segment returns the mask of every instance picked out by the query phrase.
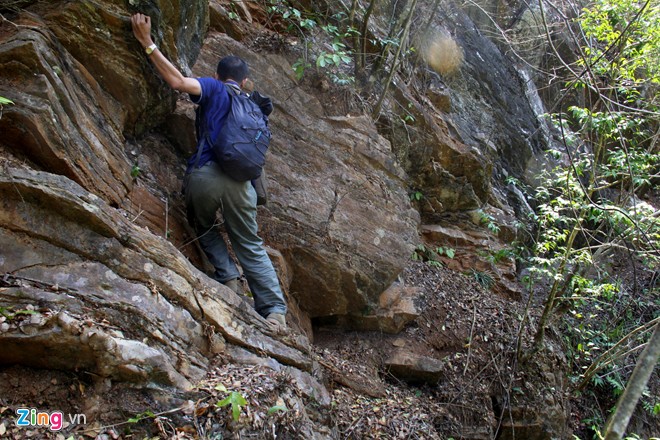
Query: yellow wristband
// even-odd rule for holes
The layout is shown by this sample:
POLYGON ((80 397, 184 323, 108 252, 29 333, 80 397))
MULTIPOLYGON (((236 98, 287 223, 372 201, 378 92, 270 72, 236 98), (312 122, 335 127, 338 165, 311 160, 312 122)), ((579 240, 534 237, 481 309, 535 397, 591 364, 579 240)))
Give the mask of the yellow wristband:
POLYGON ((156 44, 152 44, 146 48, 145 51, 147 55, 151 55, 157 48, 156 44))

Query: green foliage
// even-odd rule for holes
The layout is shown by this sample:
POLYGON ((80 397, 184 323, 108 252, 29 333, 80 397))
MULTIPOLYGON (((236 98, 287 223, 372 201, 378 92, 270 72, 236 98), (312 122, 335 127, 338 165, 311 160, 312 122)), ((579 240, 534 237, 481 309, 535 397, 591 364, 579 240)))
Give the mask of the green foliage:
POLYGON ((141 169, 137 164, 135 164, 132 166, 131 173, 130 173, 132 178, 135 179, 140 175, 141 169))
POLYGON ((232 391, 226 398, 216 403, 216 406, 221 407, 231 405, 232 416, 235 421, 239 420, 242 407, 246 406, 248 403, 244 397, 240 393, 232 391))
POLYGON ((423 193, 420 191, 413 191, 410 195, 410 200, 413 201, 421 201, 424 197, 423 193))
POLYGON ((500 231, 500 227, 493 216, 487 213, 480 209, 477 213, 478 213, 479 217, 479 223, 487 228, 492 234, 497 235, 500 231))
MULTIPOLYGON (((571 380, 577 389, 582 391, 584 396, 591 401, 599 401, 598 405, 593 404, 594 408, 602 408, 601 418, 607 418, 607 412, 622 392, 635 364, 635 360, 641 349, 654 323, 643 316, 648 314, 657 318, 660 307, 660 299, 651 292, 636 294, 627 293, 620 285, 613 283, 609 285, 590 280, 579 282, 588 288, 600 287, 592 292, 592 297, 585 296, 574 298, 568 314, 560 323, 567 359, 572 365, 573 374, 571 380)), ((649 414, 653 414, 654 406, 660 401, 658 396, 652 396, 647 393, 641 397, 640 404, 649 414)))
POLYGON ((39 314, 39 311, 25 309, 13 310, 9 307, 4 307, 0 306, 0 314, 10 320, 18 316, 25 315, 32 315, 39 314))
POLYGON ((400 40, 397 38, 384 37, 386 38, 374 39, 369 39, 370 43, 374 45, 383 48, 386 46, 398 47, 400 44, 400 40))
POLYGON ((129 423, 134 424, 138 423, 143 420, 153 418, 155 417, 155 415, 152 411, 148 410, 138 414, 133 417, 130 418, 126 421, 129 423))
MULTIPOLYGON (((582 424, 590 428, 592 432, 596 433, 599 432, 599 428, 603 425, 605 421, 601 414, 597 413, 594 413, 584 418, 581 421, 582 424)), ((593 438, 596 439, 599 437, 595 434, 594 434, 593 438)))
POLYGON ((346 45, 336 38, 330 46, 330 51, 326 52, 324 51, 319 53, 316 60, 316 66, 323 68, 331 66, 340 67, 343 63, 350 64, 351 62, 351 58, 347 51, 346 45))
POLYGON ((442 262, 438 258, 444 255, 452 260, 455 256, 455 251, 453 248, 445 247, 436 247, 435 249, 431 249, 423 244, 419 244, 415 249, 411 257, 412 260, 417 261, 421 261, 425 262, 431 266, 438 267, 442 266, 442 262))
POLYGON ((501 248, 503 249, 494 250, 490 249, 485 251, 477 253, 486 258, 486 260, 494 264, 497 264, 505 260, 514 258, 516 256, 516 252, 511 248, 501 248))
POLYGON ((357 30, 349 26, 342 30, 337 26, 328 24, 321 27, 325 32, 328 37, 332 38, 329 50, 320 52, 317 56, 316 61, 317 68, 328 68, 328 73, 333 82, 341 85, 345 85, 354 81, 353 77, 343 72, 342 68, 349 67, 352 63, 352 53, 343 41, 355 34, 357 30))
POLYGON ((478 271, 474 269, 470 269, 467 273, 468 276, 472 278, 480 285, 485 289, 489 290, 495 285, 495 280, 493 276, 489 272, 478 271))
MULTIPOLYGON (((561 165, 539 177, 541 182, 532 195, 537 208, 531 219, 537 231, 529 260, 531 280, 546 280, 552 283, 545 309, 537 334, 537 343, 552 311, 560 307, 580 315, 585 307, 598 308, 601 303, 611 302, 620 292, 620 287, 611 281, 603 264, 618 251, 625 250, 634 260, 641 261, 649 271, 656 270, 659 260, 655 245, 660 237, 660 221, 653 207, 641 201, 641 196, 655 185, 660 160, 656 135, 659 123, 656 92, 659 85, 660 19, 658 6, 629 0, 597 0, 581 13, 577 21, 584 37, 579 64, 585 68, 584 72, 566 83, 573 93, 586 93, 584 99, 590 106, 568 106, 568 112, 553 115, 553 121, 562 134, 565 151, 555 151, 552 155, 561 165)), ((576 353, 584 353, 585 344, 579 344, 576 353)))
POLYGON ((14 103, 14 102, 8 99, 1 96, 0 97, 0 118, 2 117, 2 113, 3 105, 13 105, 14 103))
POLYGON ((277 412, 287 412, 288 410, 288 408, 284 405, 276 405, 268 409, 267 414, 270 415, 271 415, 277 412))
POLYGON ((428 248, 425 245, 421 244, 417 246, 416 247, 412 254, 411 259, 415 261, 423 261, 428 258, 429 252, 428 248))
POLYGON ((439 255, 443 255, 443 252, 448 258, 453 259, 455 255, 455 250, 452 248, 447 248, 439 247, 437 248, 436 249, 436 253, 439 255))
POLYGON ((410 102, 407 104, 407 108, 404 108, 404 113, 398 117, 402 120, 404 124, 410 124, 415 123, 416 119, 410 111, 413 107, 413 104, 414 103, 410 102))
POLYGON ((240 21, 240 16, 238 12, 237 11, 237 7, 235 3, 234 2, 230 2, 228 6, 227 15, 230 20, 235 21, 240 21))
POLYGON ((624 186, 630 188, 633 192, 641 186, 651 186, 651 179, 660 164, 660 157, 650 149, 646 141, 651 138, 653 134, 650 130, 652 126, 647 119, 633 112, 627 111, 594 111, 584 108, 573 106, 569 108, 571 116, 567 117, 577 129, 577 133, 592 146, 593 155, 581 159, 578 170, 583 177, 587 171, 596 171, 598 179, 595 183, 599 189, 624 186))
POLYGON ((285 0, 268 0, 267 10, 270 19, 277 17, 281 18, 287 25, 286 31, 291 32, 298 30, 302 35, 302 29, 308 29, 316 26, 316 21, 305 16, 303 16, 303 12, 289 4, 289 2, 285 0))
POLYGON ((351 59, 346 53, 345 46, 343 43, 332 43, 332 52, 321 52, 318 56, 316 62, 316 66, 322 68, 333 65, 337 67, 340 67, 342 63, 350 63, 351 59))
MULTIPOLYGON (((272 20, 276 17, 285 22, 287 32, 296 34, 306 41, 310 32, 317 32, 315 36, 330 40, 325 49, 318 51, 310 56, 306 52, 304 57, 299 58, 293 65, 296 78, 300 80, 304 77, 305 71, 315 65, 317 69, 323 72, 334 82, 341 85, 349 84, 355 79, 343 71, 353 63, 353 52, 348 47, 345 41, 359 32, 348 24, 346 15, 342 13, 336 14, 330 17, 333 23, 327 23, 325 18, 313 13, 298 9, 285 0, 269 0, 267 9, 272 20), (314 65, 309 61, 310 57, 314 61, 314 65)), ((310 47, 307 43, 304 47, 310 47)))
POLYGON ((657 61, 660 57, 660 7, 657 2, 641 3, 636 0, 598 0, 582 11, 578 21, 586 38, 593 43, 584 46, 586 58, 582 60, 583 64, 589 64, 597 75, 616 84, 626 84, 624 95, 635 91, 629 86, 638 86, 644 83, 660 84, 660 65, 657 61))
MULTIPOLYGON (((618 349, 614 349, 625 335, 644 324, 643 311, 657 309, 660 304, 642 304, 639 298, 630 297, 618 281, 612 279, 604 263, 621 248, 634 255, 651 270, 657 267, 657 256, 653 251, 653 241, 657 242, 660 224, 653 214, 653 208, 636 199, 635 192, 641 188, 634 179, 628 178, 629 185, 618 185, 617 199, 608 199, 599 192, 599 199, 594 197, 607 182, 616 179, 620 182, 632 171, 642 176, 652 170, 640 160, 639 165, 613 158, 618 151, 612 146, 609 153, 598 155, 594 148, 575 155, 569 166, 559 166, 542 177, 542 183, 535 192, 537 209, 533 219, 538 230, 530 258, 530 275, 537 280, 546 280, 553 284, 546 303, 547 313, 568 312, 562 323, 569 361, 573 363, 576 383, 587 381, 599 391, 599 396, 608 396, 613 401, 621 394, 631 369, 630 359, 625 361, 637 338, 618 349), (620 202, 634 200, 634 204, 620 202)), ((590 141, 595 133, 602 139, 621 135, 612 132, 623 132, 620 118, 596 120, 591 112, 579 112, 581 127, 590 125, 590 141)), ((590 421, 593 431, 598 430, 607 415, 603 414, 590 421)), ((642 398, 642 405, 652 406, 655 402, 642 398)), ((537 334, 543 334, 540 325, 537 334)), ((586 135, 578 131, 578 136, 586 135)))
POLYGON ((307 69, 313 66, 303 58, 299 58, 292 66, 293 69, 297 80, 300 81, 303 77, 306 69, 307 69))

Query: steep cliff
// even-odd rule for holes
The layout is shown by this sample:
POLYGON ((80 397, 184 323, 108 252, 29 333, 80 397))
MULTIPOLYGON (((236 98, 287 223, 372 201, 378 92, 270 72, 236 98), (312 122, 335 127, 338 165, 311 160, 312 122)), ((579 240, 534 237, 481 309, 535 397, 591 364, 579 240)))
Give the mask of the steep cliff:
MULTIPOLYGON (((1 108, 0 139, 2 209, 0 213, 0 305, 9 317, 0 329, 0 364, 86 373, 100 394, 119 388, 189 390, 208 373, 213 356, 220 355, 229 363, 257 359, 296 377, 297 394, 327 408, 331 398, 318 380, 316 357, 310 352, 312 322, 396 332, 418 315, 411 305, 418 300, 418 291, 408 291, 398 299, 397 281, 421 240, 459 248, 461 269, 484 263, 466 258, 473 247, 499 248, 500 239, 476 229, 474 217, 480 208, 498 217, 504 226, 513 221, 522 201, 506 189, 505 175, 523 178, 535 165, 534 153, 544 147, 541 126, 528 100, 522 76, 461 11, 440 9, 434 30, 451 34, 464 52, 464 62, 456 74, 443 76, 422 65, 413 81, 398 78, 381 115, 375 120, 325 79, 298 81, 292 68, 300 49, 267 22, 266 4, 193 1, 129 1, 25 2, 18 11, 8 12, 0 27, 0 95, 16 103, 1 108), (188 97, 175 94, 161 81, 130 32, 129 14, 137 9, 154 17, 154 37, 161 50, 187 74, 210 76, 219 57, 233 53, 248 60, 255 86, 272 97, 276 108, 271 120, 274 137, 267 162, 270 204, 259 211, 259 223, 291 305, 292 332, 284 337, 274 336, 248 302, 204 275, 204 264, 185 223, 180 190, 186 159, 194 148, 194 112, 188 97), (395 117, 404 107, 413 120, 395 117), (424 194, 423 200, 413 201, 415 190, 424 194)), ((490 268, 503 273, 499 292, 515 298, 514 265, 490 268)), ((375 20, 372 34, 384 32, 375 20)))

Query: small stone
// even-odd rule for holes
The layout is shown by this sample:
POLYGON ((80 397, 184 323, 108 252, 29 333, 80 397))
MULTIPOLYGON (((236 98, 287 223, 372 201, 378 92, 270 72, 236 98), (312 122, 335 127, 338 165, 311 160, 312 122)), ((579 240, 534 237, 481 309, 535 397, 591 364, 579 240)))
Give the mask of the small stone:
POLYGON ((29 323, 26 325, 22 325, 18 328, 22 333, 29 336, 33 336, 37 334, 38 330, 36 326, 30 325, 29 323))
POLYGON ((183 413, 187 415, 192 415, 195 411, 195 403, 191 400, 189 400, 185 402, 185 403, 181 408, 183 413))
POLYGON ((4 322, 1 324, 0 325, 0 332, 4 333, 9 331, 10 325, 8 323, 4 322))
POLYGON ((40 314, 33 314, 32 316, 31 314, 29 321, 31 325, 35 325, 40 326, 44 324, 44 317, 40 314))

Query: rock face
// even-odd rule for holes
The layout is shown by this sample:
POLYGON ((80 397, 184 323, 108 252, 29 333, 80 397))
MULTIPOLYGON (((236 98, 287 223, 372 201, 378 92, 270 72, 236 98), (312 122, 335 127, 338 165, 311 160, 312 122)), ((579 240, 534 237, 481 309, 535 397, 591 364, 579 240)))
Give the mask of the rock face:
POLYGON ((452 269, 463 273, 482 274, 486 277, 484 281, 493 292, 507 298, 518 300, 522 293, 520 285, 516 281, 516 265, 511 251, 491 234, 477 230, 467 225, 457 227, 434 225, 422 225, 420 229, 422 236, 430 249, 440 246, 451 246, 455 251, 454 258, 442 257, 442 262, 452 269))
MULTIPOLYGON (((101 377, 141 383, 158 383, 185 388, 204 372, 210 354, 221 352, 226 343, 256 350, 302 370, 310 370, 311 361, 300 351, 305 341, 280 342, 270 337, 267 327, 245 302, 207 278, 184 257, 179 248, 197 263, 193 246, 187 246, 179 189, 192 126, 190 107, 183 102, 171 117, 176 95, 161 82, 130 32, 129 11, 110 2, 51 4, 36 2, 30 10, 3 22, 0 44, 0 95, 17 103, 4 108, 0 122, 3 169, 0 179, 2 197, 0 270, 5 275, 0 306, 15 311, 36 307, 39 319, 6 321, 0 339, 10 350, 2 350, 0 363, 22 363, 39 367, 61 364, 61 368, 73 369, 83 366, 101 377), (58 354, 71 345, 79 348, 60 360, 58 354), (162 123, 171 127, 158 135, 149 131, 162 123)), ((275 99, 277 111, 271 122, 275 136, 268 164, 271 203, 262 214, 263 232, 268 244, 280 251, 288 270, 286 287, 307 316, 348 315, 374 304, 407 262, 417 235, 418 214, 409 204, 404 173, 392 156, 390 145, 367 117, 325 117, 321 102, 296 87, 289 64, 282 57, 258 55, 225 35, 210 33, 194 72, 210 76, 221 54, 240 53, 250 62, 255 82, 275 99)), ((152 12, 155 38, 162 50, 186 72, 199 51, 208 15, 207 4, 200 2, 159 2, 152 12)))
POLYGON ((379 296, 394 280, 411 254, 417 236, 418 214, 411 208, 405 185, 406 174, 394 160, 389 142, 380 135, 368 117, 326 117, 321 102, 298 86, 291 76, 291 68, 285 59, 276 55, 258 54, 223 34, 212 32, 194 69, 195 75, 212 75, 219 59, 226 54, 239 54, 248 61, 254 83, 274 100, 275 110, 270 119, 273 136, 266 169, 269 180, 269 204, 263 214, 264 234, 267 241, 282 252, 293 269, 291 291, 309 316, 316 317, 356 313, 377 302, 379 296))
MULTIPOLYGON (((202 274, 177 250, 184 240, 183 214, 174 196, 180 187, 182 159, 162 136, 150 136, 138 142, 127 138, 163 122, 176 96, 159 81, 130 33, 129 12, 110 3, 67 2, 66 6, 38 3, 32 11, 3 22, 0 43, 0 94, 17 104, 4 108, 0 123, 2 153, 0 235, 2 285, 0 305, 13 318, 2 323, 0 364, 19 364, 43 368, 83 369, 100 377, 120 382, 187 388, 206 372, 209 357, 232 345, 267 354, 270 346, 285 356, 268 355, 304 372, 311 369, 311 359, 301 351, 306 341, 294 338, 286 344, 273 338, 267 325, 246 302, 202 274), (30 320, 21 318, 29 310, 30 320)), ((194 58, 201 43, 196 36, 203 35, 207 4, 203 2, 169 2, 158 7, 155 29, 160 46, 185 68, 189 60, 179 56, 179 50, 194 58)))
MULTIPOLYGON (((504 186, 505 177, 513 175, 522 180, 538 169, 536 154, 547 145, 543 122, 538 120, 527 95, 527 79, 503 54, 492 41, 485 37, 467 15, 452 8, 439 7, 435 12, 437 17, 426 31, 422 30, 414 36, 417 45, 423 49, 430 46, 431 56, 444 56, 438 50, 460 51, 460 62, 449 72, 435 72, 431 63, 411 67, 425 71, 413 80, 397 83, 392 113, 381 116, 382 132, 391 140, 397 157, 410 177, 410 185, 420 196, 419 206, 424 223, 442 223, 455 214, 493 205, 501 209, 511 204, 506 200, 509 189, 504 186), (444 39, 455 43, 447 47, 433 45, 437 39, 444 39)), ((427 4, 417 7, 420 15, 431 14, 427 4)), ((382 11, 387 17, 391 10, 382 11)))
POLYGON ((208 355, 222 350, 226 340, 235 345, 257 348, 288 364, 307 370, 312 364, 296 341, 286 344, 268 337, 268 325, 243 300, 201 274, 167 241, 134 224, 99 198, 65 177, 37 171, 13 169, 0 178, 2 205, 0 241, 4 250, 1 262, 4 276, 0 304, 11 311, 22 310, 35 305, 43 320, 13 323, 0 337, 9 349, 3 351, 0 363, 18 363, 40 367, 56 365, 69 369, 84 366, 100 376, 143 383, 159 383, 184 387, 204 373, 208 355), (62 356, 63 351, 71 351, 72 356, 62 356))
MULTIPOLYGON (((239 2, 231 14, 217 1, 142 1, 24 2, 26 10, 0 22, 0 95, 16 103, 0 108, 0 308, 0 364, 88 372, 100 382, 125 383, 144 388, 188 389, 206 373, 212 356, 221 354, 230 361, 272 365, 290 375, 325 407, 332 399, 311 374, 315 367, 307 339, 296 331, 311 334, 311 317, 360 329, 397 333, 417 318, 417 290, 400 288, 396 281, 416 246, 421 216, 428 223, 426 238, 440 246, 464 236, 471 251, 490 239, 432 223, 492 203, 508 216, 513 212, 495 182, 506 174, 525 175, 541 142, 532 135, 539 128, 515 74, 502 56, 461 13, 444 16, 443 23, 466 49, 465 62, 456 76, 428 75, 424 93, 398 80, 388 109, 377 122, 367 116, 330 112, 318 94, 296 81, 290 63, 283 55, 262 52, 250 36, 267 14, 254 2, 239 2), (275 101, 271 124, 274 136, 267 164, 270 203, 259 211, 261 231, 290 300, 292 334, 275 336, 246 300, 205 276, 204 262, 185 223, 180 189, 186 159, 194 149, 194 107, 187 98, 169 89, 159 77, 130 32, 129 16, 135 6, 153 17, 153 35, 160 49, 187 75, 211 76, 220 57, 234 53, 247 59, 255 86, 275 101), (392 116, 399 105, 409 110, 415 123, 402 123, 392 116), (409 195, 419 188, 425 198, 414 208, 409 195)), ((401 350, 387 362, 391 371, 409 380, 436 383, 442 375, 443 363, 431 358, 413 358, 401 350)))
MULTIPOLYGON (((28 160, 35 168, 66 176, 115 207, 122 208, 138 218, 138 223, 166 236, 175 231, 174 241, 181 243, 183 228, 175 195, 180 186, 181 159, 156 136, 149 136, 136 142, 127 140, 125 135, 137 135, 163 121, 175 95, 160 82, 129 32, 128 12, 108 3, 91 7, 76 2, 60 9, 37 4, 34 15, 19 17, 20 28, 9 25, 2 48, 4 95, 21 104, 5 109, 0 126, 7 135, 3 144, 10 154, 28 160), (25 81, 21 93, 10 89, 11 81, 25 81), (100 52, 107 54, 101 63, 97 57, 100 52)), ((404 184, 405 174, 392 158, 390 144, 378 134, 368 118, 325 118, 321 102, 299 90, 291 77, 289 63, 276 56, 259 56, 224 35, 210 34, 194 73, 211 75, 220 56, 229 52, 240 53, 250 62, 255 82, 275 99, 278 111, 272 121, 275 136, 268 168, 271 179, 271 203, 264 217, 266 239, 283 253, 293 271, 291 290, 311 317, 353 313, 373 303, 403 267, 415 240, 418 215, 410 206, 404 184)), ((203 2, 181 4, 175 3, 157 7, 152 12, 157 43, 185 72, 199 50, 208 12, 203 2)), ((191 137, 165 131, 187 152, 191 137)))

